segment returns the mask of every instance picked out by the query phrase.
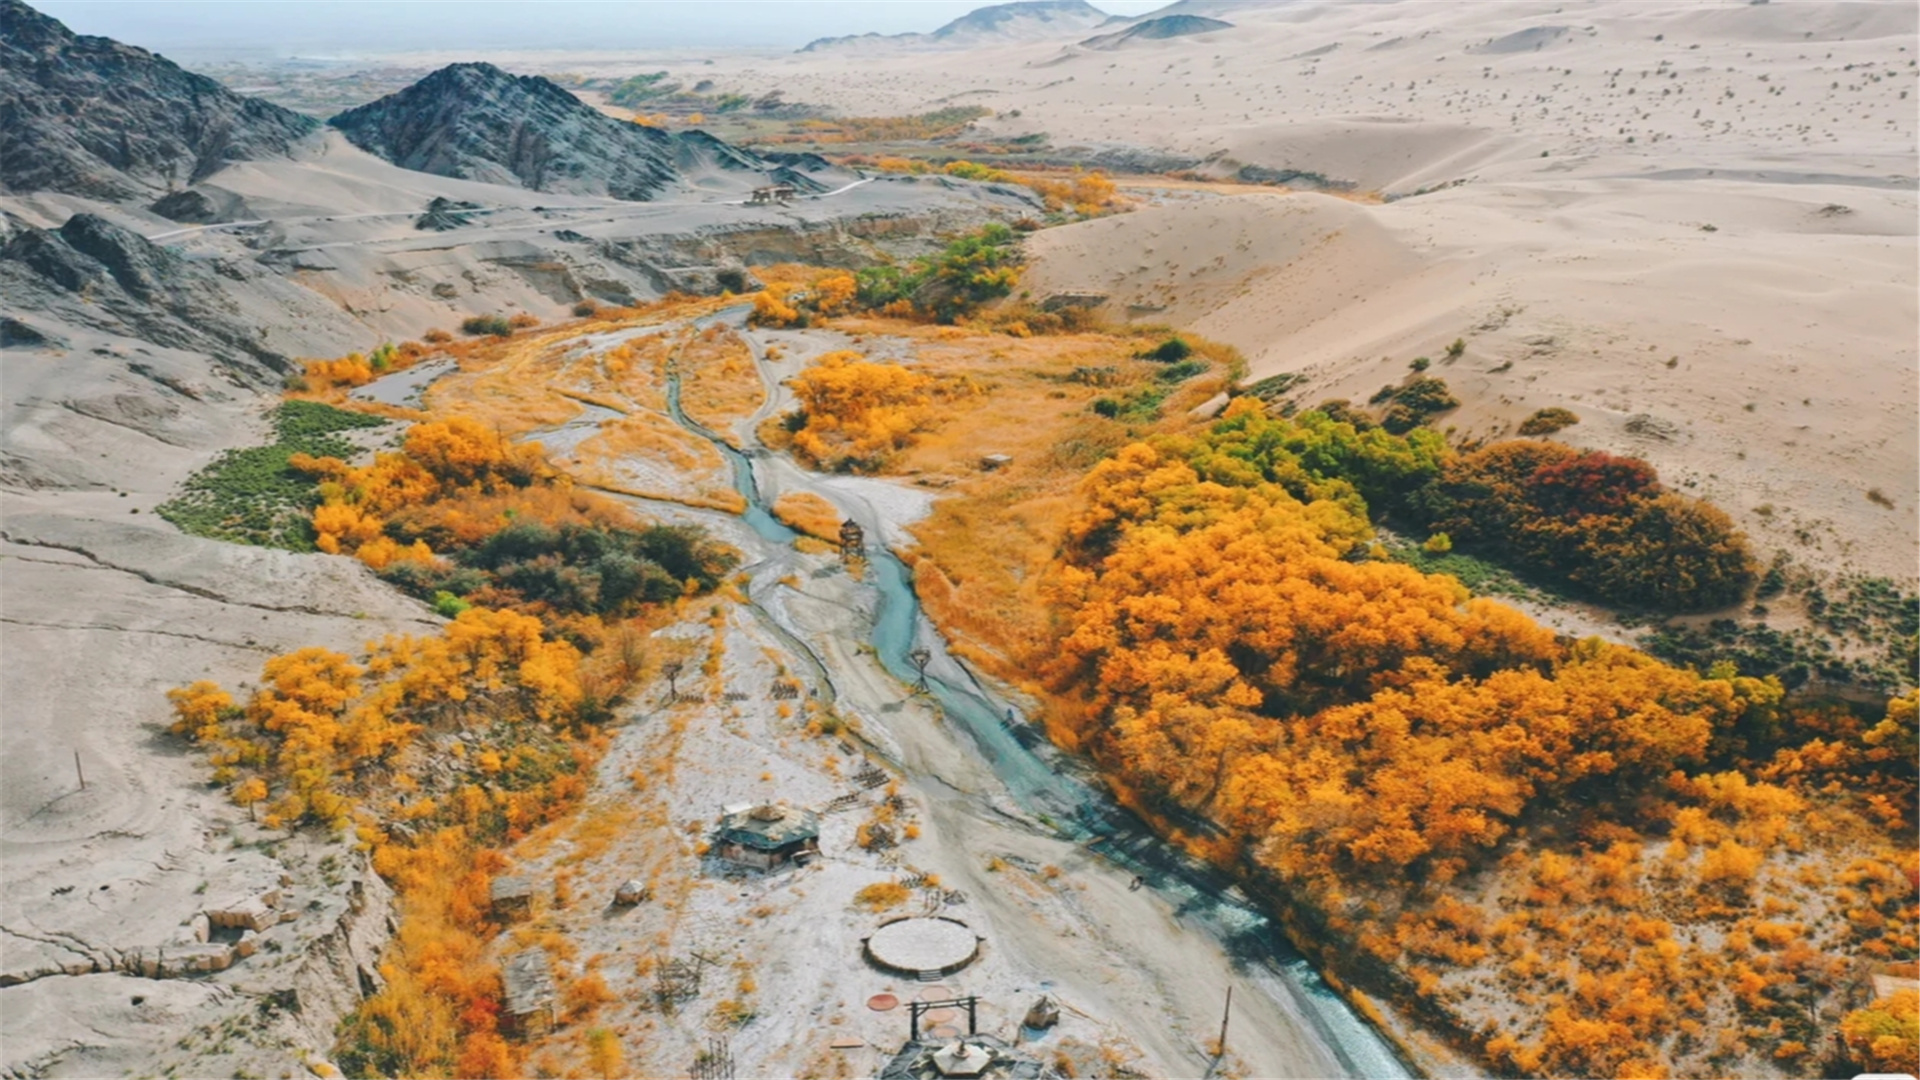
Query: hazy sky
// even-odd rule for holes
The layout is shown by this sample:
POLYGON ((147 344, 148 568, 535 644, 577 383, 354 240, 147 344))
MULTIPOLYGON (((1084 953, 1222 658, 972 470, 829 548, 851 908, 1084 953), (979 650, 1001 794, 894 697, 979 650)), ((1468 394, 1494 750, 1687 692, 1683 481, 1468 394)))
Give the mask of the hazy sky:
MULTIPOLYGON (((799 46, 816 37, 869 32, 929 31, 985 3, 979 0, 521 0, 27 0, 80 33, 103 35, 160 52, 258 51, 286 55, 336 55, 436 49, 475 50, 530 48, 647 48, 739 46, 799 46)), ((1110 13, 1132 15, 1162 7, 1171 0, 1096 0, 1095 6, 1110 13)))

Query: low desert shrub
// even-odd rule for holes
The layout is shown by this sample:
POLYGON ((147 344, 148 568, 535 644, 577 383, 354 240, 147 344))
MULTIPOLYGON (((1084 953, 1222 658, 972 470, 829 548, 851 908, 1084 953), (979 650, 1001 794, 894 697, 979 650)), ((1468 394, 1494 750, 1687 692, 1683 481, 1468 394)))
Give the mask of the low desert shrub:
POLYGON ((1517 430, 1519 435, 1530 436, 1548 435, 1580 422, 1578 415, 1566 409, 1557 407, 1548 407, 1535 411, 1522 422, 1517 430))
POLYGON ((471 336, 479 336, 490 335, 503 338, 512 336, 514 328, 512 322, 506 317, 495 315, 469 317, 460 324, 462 332, 471 336))
POLYGON ((873 911, 881 911, 900 906, 908 900, 910 892, 905 885, 890 881, 871 884, 860 889, 855 895, 854 902, 873 911))
POLYGON ((1145 354, 1145 358, 1165 363, 1176 363, 1187 359, 1192 351, 1191 346, 1178 335, 1170 337, 1159 345, 1145 354))
POLYGON ((1455 543, 1536 570, 1607 602, 1667 611, 1703 610, 1735 603, 1752 588, 1758 570, 1745 538, 1724 513, 1708 503, 1666 490, 1645 461, 1541 441, 1511 440, 1449 459, 1436 479, 1409 498, 1409 508, 1434 532, 1446 532, 1455 543))

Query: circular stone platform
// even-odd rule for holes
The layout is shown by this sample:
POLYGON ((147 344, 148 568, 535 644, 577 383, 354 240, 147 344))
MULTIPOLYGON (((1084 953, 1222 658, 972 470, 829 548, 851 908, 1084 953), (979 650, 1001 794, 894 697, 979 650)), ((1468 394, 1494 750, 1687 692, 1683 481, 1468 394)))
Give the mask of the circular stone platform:
POLYGON ((978 957, 979 940, 970 928, 957 920, 944 917, 908 917, 886 924, 865 941, 865 951, 868 959, 881 968, 907 975, 934 973, 942 975, 961 970, 978 957))

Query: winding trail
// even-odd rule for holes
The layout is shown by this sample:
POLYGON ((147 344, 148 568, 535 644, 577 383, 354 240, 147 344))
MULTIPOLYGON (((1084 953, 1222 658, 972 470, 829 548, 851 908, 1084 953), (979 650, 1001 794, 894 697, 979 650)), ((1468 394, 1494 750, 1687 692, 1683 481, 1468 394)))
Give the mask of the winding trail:
MULTIPOLYGON (((662 200, 638 203, 613 199, 603 204, 549 208, 539 224, 542 228, 594 221, 614 222, 624 218, 644 218, 658 216, 660 211, 696 205, 753 206, 749 199, 725 200, 698 199, 694 200, 662 200)), ((419 218, 424 211, 417 209, 404 211, 386 211, 351 214, 325 214, 253 219, 196 225, 145 235, 149 242, 175 241, 212 232, 244 230, 278 224, 293 224, 309 222, 340 222, 390 219, 407 220, 419 218)), ((875 181, 876 177, 862 177, 832 190, 795 196, 794 201, 816 201, 835 197, 875 181)), ((292 251, 372 245, 381 242, 372 238, 297 246, 285 250, 292 251)), ((520 207, 481 207, 460 212, 473 217, 524 209, 520 207)))

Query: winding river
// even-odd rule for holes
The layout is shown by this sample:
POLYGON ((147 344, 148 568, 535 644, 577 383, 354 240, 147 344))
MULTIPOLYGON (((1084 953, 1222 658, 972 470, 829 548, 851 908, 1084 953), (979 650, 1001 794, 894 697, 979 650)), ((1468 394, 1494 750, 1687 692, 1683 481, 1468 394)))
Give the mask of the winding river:
MULTIPOLYGON (((932 655, 925 680, 944 717, 958 728, 1026 814, 1140 878, 1177 909, 1186 924, 1217 939, 1247 970, 1262 968, 1276 977, 1257 981, 1269 993, 1286 996, 1286 1011, 1300 1018, 1351 1076, 1387 1080, 1414 1075, 1388 1042, 1337 995, 1267 917, 1248 902, 1227 876, 1171 848, 1094 783, 1084 764, 1061 753, 946 650, 945 641, 920 608, 908 568, 884 544, 869 547, 867 583, 878 593, 870 643, 887 673, 907 684, 918 677, 909 653, 919 647, 932 655)), ((743 520, 764 546, 748 562, 785 564, 792 559, 797 534, 771 515, 756 464, 773 460, 770 452, 743 430, 744 452, 688 417, 681 407, 678 371, 669 379, 668 402, 673 421, 712 444, 729 465, 734 486, 747 502, 743 520)), ((876 508, 841 487, 823 485, 813 473, 782 469, 788 487, 799 484, 850 512, 872 538, 885 536, 876 508)), ((757 593, 780 574, 756 573, 748 598, 758 617, 809 662, 830 695, 833 681, 827 666, 757 593)), ((737 307, 695 321, 696 329, 722 321, 744 329, 746 307, 737 307)), ((751 348, 764 381, 773 386, 762 348, 751 348)))

